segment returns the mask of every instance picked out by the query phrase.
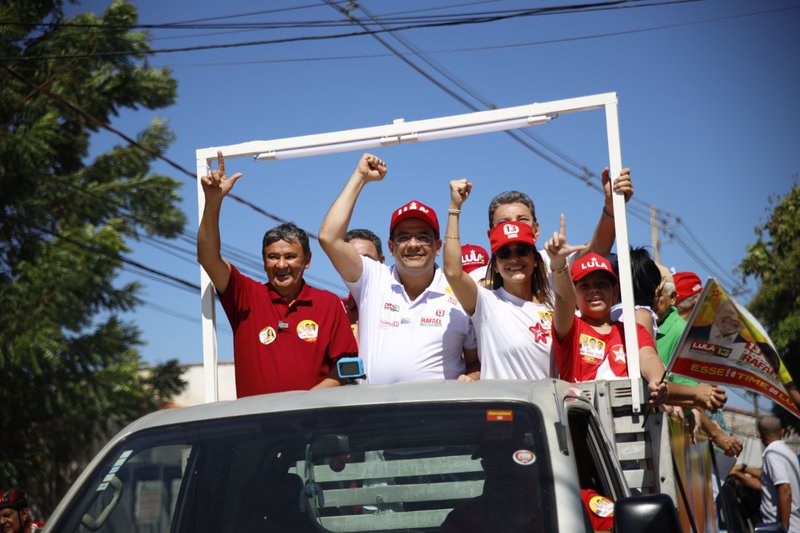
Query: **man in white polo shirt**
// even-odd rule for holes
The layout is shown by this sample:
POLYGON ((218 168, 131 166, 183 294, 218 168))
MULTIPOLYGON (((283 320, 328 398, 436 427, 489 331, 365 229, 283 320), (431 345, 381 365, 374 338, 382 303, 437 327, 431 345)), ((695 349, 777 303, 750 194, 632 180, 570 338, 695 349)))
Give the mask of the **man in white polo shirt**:
POLYGON ((396 263, 390 267, 360 255, 351 244, 345 241, 345 235, 357 199, 366 182, 382 180, 386 173, 386 164, 375 156, 364 154, 344 188, 326 215, 319 232, 320 244, 357 301, 359 312, 359 344, 369 384, 438 379, 474 379, 478 374, 477 345, 471 323, 450 289, 443 274, 435 262, 441 247, 439 224, 433 209, 418 201, 412 201, 394 211, 391 218, 388 248, 396 263))

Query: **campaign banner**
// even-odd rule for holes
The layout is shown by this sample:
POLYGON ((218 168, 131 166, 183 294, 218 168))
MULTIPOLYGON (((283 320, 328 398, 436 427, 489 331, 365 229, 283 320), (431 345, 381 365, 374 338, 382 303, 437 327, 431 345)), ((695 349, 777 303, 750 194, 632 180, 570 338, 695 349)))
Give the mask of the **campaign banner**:
POLYGON ((667 372, 704 382, 743 388, 764 396, 800 417, 800 412, 789 396, 784 385, 793 381, 765 330, 751 314, 724 290, 714 278, 708 279, 667 368, 667 372))

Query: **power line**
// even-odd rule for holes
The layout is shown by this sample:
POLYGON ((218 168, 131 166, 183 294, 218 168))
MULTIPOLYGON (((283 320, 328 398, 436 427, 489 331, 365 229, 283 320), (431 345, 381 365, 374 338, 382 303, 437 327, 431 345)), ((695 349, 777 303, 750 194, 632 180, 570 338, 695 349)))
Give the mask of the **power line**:
MULTIPOLYGON (((722 21, 773 13, 800 8, 800 5, 752 12, 722 17, 718 17, 665 25, 652 26, 635 29, 554 39, 494 45, 469 47, 449 48, 427 51, 428 55, 463 53, 545 45, 638 34, 648 32, 722 21)), ((283 58, 244 61, 189 63, 169 63, 162 66, 172 68, 197 68, 262 64, 301 63, 306 62, 372 59, 391 57, 397 55, 391 53, 377 53, 373 54, 360 54, 283 58)), ((417 54, 398 52, 405 56, 417 54)), ((202 34, 197 36, 203 36, 212 34, 202 34)))
MULTIPOLYGON (((148 301, 144 301, 143 305, 154 310, 177 319, 197 325, 198 321, 198 317, 193 317, 187 314, 178 312, 163 306, 148 301)), ((229 327, 225 327, 219 322, 216 329, 217 333, 223 333, 230 337, 233 335, 229 327)))
MULTIPOLYGON (((0 62, 87 58, 106 57, 134 56, 207 50, 245 47, 311 41, 336 39, 384 33, 390 30, 379 29, 323 35, 316 35, 222 44, 201 45, 184 47, 153 49, 145 51, 103 52, 78 54, 47 55, 5 58, 0 58, 0 62)), ((621 9, 629 7, 651 7, 701 1, 703 0, 668 0, 636 6, 622 6, 620 5, 641 0, 612 0, 596 4, 565 6, 532 9, 503 15, 483 16, 439 22, 397 25, 389 31, 403 31, 407 30, 480 24, 525 17, 553 14, 557 12, 567 13, 580 12, 588 12, 612 9, 621 9)), ((133 29, 137 26, 122 26, 133 29)))
MULTIPOLYGON (((59 95, 48 90, 42 85, 38 85, 4 64, 0 63, 0 67, 22 82, 28 85, 36 92, 41 92, 55 101, 100 127, 118 136, 130 144, 163 161, 180 172, 196 181, 197 176, 181 165, 167 157, 158 151, 146 146, 113 127, 106 122, 95 117, 59 95)), ((265 210, 253 203, 233 193, 229 193, 227 196, 266 217, 283 224, 289 221, 265 210)), ((307 232, 311 238, 318 240, 318 236, 311 232, 307 232)))
MULTIPOLYGON (((586 167, 553 146, 545 144, 526 130, 521 132, 542 145, 553 154, 579 169, 582 173, 576 173, 528 143, 515 131, 506 131, 508 135, 528 149, 551 164, 582 181, 588 186, 602 193, 602 187, 590 178, 598 177, 586 167)), ((445 69, 428 58, 408 40, 396 34, 394 30, 387 29, 388 33, 407 48, 415 56, 421 59, 437 72, 464 92, 487 108, 493 108, 494 104, 490 103, 445 69)), ((478 111, 478 107, 471 103, 416 64, 378 35, 373 34, 373 38, 417 72, 452 97, 473 111, 478 111)), ((675 220, 677 224, 684 228, 722 273, 726 279, 738 292, 742 291, 741 285, 734 280, 713 258, 705 248, 682 221, 680 217, 667 213, 675 220)), ((648 225, 651 223, 648 205, 645 212, 634 204, 628 207, 631 215, 648 225)), ((365 29, 365 23, 353 15, 351 10, 346 10, 330 0, 322 0, 328 5, 347 16, 354 23, 365 29)), ((371 21, 386 29, 381 20, 354 0, 350 0, 350 5, 363 11, 371 21)), ((707 268, 707 263, 699 259, 693 251, 689 253, 689 247, 672 232, 671 233, 679 244, 709 272, 713 272, 714 268, 707 268)), ((665 217, 660 217, 661 231, 667 231, 669 222, 665 217)), ((646 202, 634 196, 635 202, 647 206, 646 202)))
MULTIPOLYGON (((525 9, 509 9, 435 15, 409 16, 396 16, 424 11, 408 11, 385 14, 381 19, 387 23, 401 25, 443 24, 454 25, 481 23, 520 17, 595 11, 610 9, 641 7, 650 7, 668 4, 694 2, 702 0, 668 0, 645 3, 645 0, 607 0, 602 2, 577 4, 562 6, 549 6, 525 9), (640 4, 623 6, 635 3, 640 4)), ((220 23, 219 20, 229 18, 252 17, 254 13, 201 19, 198 20, 215 20, 211 23, 205 24, 196 21, 188 21, 164 23, 147 23, 125 24, 77 22, 37 22, 3 21, 4 25, 34 28, 70 28, 112 30, 150 30, 239 29, 268 29, 338 27, 350 25, 347 20, 306 20, 232 23, 220 23)), ((399 29, 414 29, 412 28, 395 28, 399 29)))
MULTIPOLYGON (((215 17, 209 17, 173 23, 174 24, 181 24, 206 21, 209 20, 220 20, 228 18, 237 18, 262 14, 268 14, 319 7, 317 3, 292 7, 248 13, 215 17)), ((220 35, 248 33, 256 31, 260 31, 260 28, 249 28, 235 31, 228 31, 201 33, 194 33, 189 36, 184 35, 165 37, 154 37, 150 39, 151 42, 169 40, 204 37, 220 35)), ((500 2, 505 0, 478 0, 478 1, 438 6, 424 9, 402 11, 388 14, 393 15, 431 11, 440 11, 468 5, 484 4, 500 2)), ((347 0, 335 3, 342 4, 346 4, 347 0)))
MULTIPOLYGON (((192 249, 182 248, 154 237, 137 232, 135 236, 138 241, 146 243, 161 251, 193 265, 197 266, 196 254, 197 238, 182 231, 176 237, 181 240, 192 245, 192 249)), ((242 272, 256 279, 260 278, 263 274, 263 260, 253 254, 224 243, 220 245, 223 256, 233 260, 242 272)), ((125 213, 141 225, 157 226, 157 222, 155 218, 145 213, 130 209, 125 213)), ((60 185, 69 188, 75 192, 101 202, 107 202, 108 198, 102 197, 88 190, 78 187, 66 180, 61 180, 60 185)), ((340 283, 332 282, 324 278, 305 272, 304 278, 337 291, 341 291, 345 287, 340 283)), ((127 207, 119 202, 118 207, 127 207)))
POLYGON ((195 294, 200 291, 200 286, 191 282, 175 276, 161 272, 146 265, 117 253, 113 252, 88 244, 79 241, 69 237, 57 231, 26 223, 29 228, 45 233, 80 248, 122 263, 128 267, 135 269, 151 279, 155 279, 168 282, 173 286, 185 290, 189 290, 195 294))

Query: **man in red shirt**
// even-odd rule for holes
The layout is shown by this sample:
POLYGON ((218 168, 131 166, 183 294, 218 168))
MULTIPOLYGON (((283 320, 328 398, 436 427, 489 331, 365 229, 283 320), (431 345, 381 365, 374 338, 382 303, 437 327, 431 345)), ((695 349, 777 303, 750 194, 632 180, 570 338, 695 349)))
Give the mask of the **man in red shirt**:
POLYGON ((218 152, 219 169, 201 179, 205 198, 205 206, 198 233, 198 259, 214 284, 234 333, 234 356, 237 397, 291 390, 299 390, 340 385, 335 363, 340 357, 358 354, 358 350, 343 307, 335 294, 309 286, 303 279, 304 270, 310 267, 311 253, 306 232, 290 222, 271 229, 264 235, 262 252, 268 283, 264 284, 245 276, 221 255, 219 221, 222 202, 242 173, 227 177, 222 154, 218 152))

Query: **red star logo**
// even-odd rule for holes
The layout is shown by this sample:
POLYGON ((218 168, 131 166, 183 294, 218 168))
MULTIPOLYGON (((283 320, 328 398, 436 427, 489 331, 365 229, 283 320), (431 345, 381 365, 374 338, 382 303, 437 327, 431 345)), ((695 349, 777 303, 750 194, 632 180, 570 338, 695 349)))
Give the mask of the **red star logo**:
POLYGON ((540 343, 546 343, 551 332, 547 329, 543 327, 539 322, 535 326, 529 327, 529 331, 533 334, 535 342, 540 343))

